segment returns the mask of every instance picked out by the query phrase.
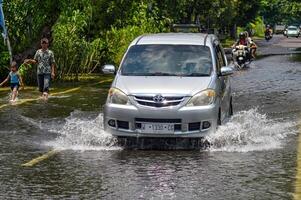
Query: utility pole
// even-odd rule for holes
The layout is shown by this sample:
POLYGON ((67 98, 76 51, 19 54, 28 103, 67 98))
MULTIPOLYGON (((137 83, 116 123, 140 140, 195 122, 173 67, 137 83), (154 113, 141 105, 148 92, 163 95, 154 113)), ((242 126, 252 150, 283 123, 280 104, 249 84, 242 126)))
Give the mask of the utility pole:
POLYGON ((0 24, 2 27, 3 31, 2 35, 4 39, 4 42, 8 48, 8 50, 10 58, 10 65, 12 62, 12 50, 10 42, 8 35, 8 33, 5 25, 5 21, 3 9, 3 0, 0 0, 0 24))

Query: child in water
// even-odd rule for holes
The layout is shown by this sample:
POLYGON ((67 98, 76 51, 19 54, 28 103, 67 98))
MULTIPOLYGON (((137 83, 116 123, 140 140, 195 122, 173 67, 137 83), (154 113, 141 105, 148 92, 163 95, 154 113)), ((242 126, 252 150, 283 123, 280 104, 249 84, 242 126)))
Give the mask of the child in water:
POLYGON ((11 100, 9 101, 14 102, 15 102, 18 95, 18 90, 21 85, 24 90, 24 86, 23 83, 22 78, 19 73, 18 71, 17 64, 16 62, 12 62, 10 70, 11 70, 9 74, 5 80, 0 84, 0 87, 4 84, 10 80, 11 92, 12 90, 11 100))

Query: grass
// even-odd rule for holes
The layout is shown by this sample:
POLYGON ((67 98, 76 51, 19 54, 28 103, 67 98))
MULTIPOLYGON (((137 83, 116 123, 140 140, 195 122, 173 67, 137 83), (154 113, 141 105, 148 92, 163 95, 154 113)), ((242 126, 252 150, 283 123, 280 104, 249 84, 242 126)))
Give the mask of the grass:
MULTIPOLYGON (((79 77, 79 81, 65 81, 67 80, 61 81, 54 81, 51 85, 51 91, 54 91, 59 92, 63 90, 72 88, 76 87, 85 86, 93 86, 98 87, 98 85, 105 86, 103 87, 108 87, 108 83, 109 85, 113 79, 113 76, 111 75, 93 74, 91 75, 84 75, 79 77), (102 84, 101 82, 106 82, 102 84)), ((26 92, 33 91, 37 90, 38 86, 29 86, 25 85, 25 90, 21 90, 26 92)), ((7 83, 7 87, 2 87, 0 88, 0 92, 6 92, 10 91, 10 88, 8 84, 7 83)))
POLYGON ((221 41, 223 47, 226 48, 231 48, 231 47, 235 42, 235 40, 231 38, 227 38, 221 41))
MULTIPOLYGON (((226 48, 231 48, 234 43, 235 43, 235 39, 229 38, 225 38, 227 39, 221 40, 221 42, 223 47, 226 48)), ((260 40, 264 39, 264 36, 255 36, 251 38, 256 41, 256 40, 260 40)))
POLYGON ((55 81, 53 84, 53 87, 59 87, 78 86, 96 83, 96 84, 99 82, 109 80, 114 78, 114 76, 113 75, 95 74, 91 74, 87 75, 82 75, 78 77, 78 81, 75 81, 68 78, 69 77, 64 78, 64 80, 55 81))

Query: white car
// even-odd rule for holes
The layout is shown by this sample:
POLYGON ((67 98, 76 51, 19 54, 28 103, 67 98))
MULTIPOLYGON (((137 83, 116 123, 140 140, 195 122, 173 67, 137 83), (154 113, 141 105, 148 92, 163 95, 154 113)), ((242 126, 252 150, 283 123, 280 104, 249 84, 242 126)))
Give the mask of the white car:
POLYGON ((294 26, 289 26, 287 29, 287 35, 286 33, 287 38, 290 37, 294 37, 298 38, 300 34, 300 31, 298 27, 294 26))

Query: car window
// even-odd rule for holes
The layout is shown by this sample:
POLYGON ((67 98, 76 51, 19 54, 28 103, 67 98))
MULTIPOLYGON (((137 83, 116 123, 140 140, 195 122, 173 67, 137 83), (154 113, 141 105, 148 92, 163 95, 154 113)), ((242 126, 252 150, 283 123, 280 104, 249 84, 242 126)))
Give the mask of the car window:
POLYGON ((221 69, 221 67, 226 66, 226 64, 225 59, 221 50, 221 49, 220 45, 219 45, 215 47, 216 54, 217 68, 218 73, 221 69))
POLYGON ((222 60, 222 65, 223 63, 222 67, 227 65, 227 61, 225 55, 224 50, 221 44, 220 43, 218 47, 219 49, 221 54, 222 60))
POLYGON ((212 66, 212 60, 210 51, 209 47, 198 45, 159 45, 136 45, 131 47, 127 53, 123 62, 121 66, 121 71, 122 75, 143 76, 211 76, 212 66))
POLYGON ((288 30, 293 30, 293 31, 297 30, 297 27, 289 27, 288 30))

